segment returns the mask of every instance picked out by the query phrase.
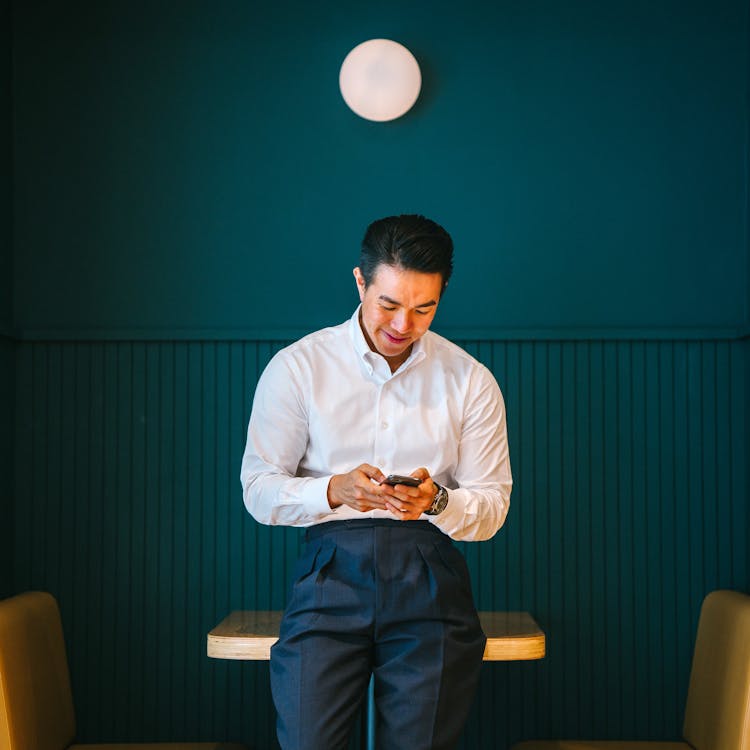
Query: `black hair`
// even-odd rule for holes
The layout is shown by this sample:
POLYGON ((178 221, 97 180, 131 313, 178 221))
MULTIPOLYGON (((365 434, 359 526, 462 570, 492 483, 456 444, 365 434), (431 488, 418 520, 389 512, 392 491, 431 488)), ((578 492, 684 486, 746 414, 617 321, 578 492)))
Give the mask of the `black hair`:
POLYGON ((440 273, 442 277, 443 292, 452 273, 453 242, 447 231, 437 223, 420 215, 409 214, 382 218, 371 223, 367 229, 362 242, 359 266, 367 287, 371 282, 381 264, 426 273, 440 273))

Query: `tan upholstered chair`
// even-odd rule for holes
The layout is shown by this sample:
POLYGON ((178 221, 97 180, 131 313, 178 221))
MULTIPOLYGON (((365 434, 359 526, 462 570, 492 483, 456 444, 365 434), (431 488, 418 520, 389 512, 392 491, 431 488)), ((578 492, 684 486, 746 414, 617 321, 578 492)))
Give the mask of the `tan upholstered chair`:
POLYGON ((702 604, 690 678, 683 730, 684 742, 598 741, 537 741, 523 742, 514 746, 513 750, 750 750, 750 596, 733 591, 715 591, 708 595, 702 604))
POLYGON ((243 746, 218 743, 107 744, 85 745, 73 744, 76 729, 75 718, 62 626, 57 602, 49 593, 28 592, 0 601, 0 750, 244 750, 243 746))

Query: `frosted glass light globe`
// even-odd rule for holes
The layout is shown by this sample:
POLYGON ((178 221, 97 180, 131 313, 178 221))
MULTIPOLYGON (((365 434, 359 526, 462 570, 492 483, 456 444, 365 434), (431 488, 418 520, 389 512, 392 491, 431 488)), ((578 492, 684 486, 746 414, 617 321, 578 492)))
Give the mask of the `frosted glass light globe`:
POLYGON ((417 100, 421 87, 421 73, 418 63, 409 50, 399 43, 386 39, 374 39, 361 43, 350 51, 342 64, 339 77, 340 90, 347 105, 357 114, 366 119, 379 122, 393 120, 405 114, 417 100))

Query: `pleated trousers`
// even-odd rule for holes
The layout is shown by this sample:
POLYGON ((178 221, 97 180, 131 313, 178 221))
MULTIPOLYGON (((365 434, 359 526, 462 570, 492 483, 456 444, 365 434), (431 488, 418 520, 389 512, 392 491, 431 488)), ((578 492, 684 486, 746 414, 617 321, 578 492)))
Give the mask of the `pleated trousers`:
POLYGON ((271 687, 278 718, 278 739, 283 750, 337 750, 346 748, 358 710, 362 707, 371 673, 375 678, 376 727, 377 747, 383 750, 451 750, 458 742, 476 691, 486 639, 475 610, 466 562, 449 538, 429 522, 361 519, 320 524, 307 530, 305 549, 296 566, 288 605, 283 617, 279 640, 271 651, 271 687))

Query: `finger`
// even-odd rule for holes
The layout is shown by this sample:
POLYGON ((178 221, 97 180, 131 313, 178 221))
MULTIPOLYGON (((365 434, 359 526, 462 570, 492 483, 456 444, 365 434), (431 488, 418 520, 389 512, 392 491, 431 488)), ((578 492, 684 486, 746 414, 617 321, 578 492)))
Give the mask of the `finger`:
POLYGON ((394 515, 399 519, 403 519, 407 517, 411 514, 413 514, 413 510, 405 506, 396 503, 386 502, 387 509, 394 515))
POLYGON ((374 500, 363 500, 358 504, 357 509, 364 512, 371 510, 387 510, 388 508, 386 503, 380 501, 374 500))
POLYGON ((360 511, 364 511, 376 509, 386 509, 385 499, 373 494, 366 488, 356 486, 348 497, 345 502, 352 507, 360 511))
POLYGON ((389 490, 384 493, 384 497, 391 501, 395 506, 400 507, 400 505, 408 500, 408 496, 403 491, 403 485, 397 485, 389 488, 389 490))
POLYGON ((382 483, 385 478, 385 476, 380 469, 374 466, 367 464, 362 464, 357 468, 370 479, 374 480, 378 483, 382 483))
POLYGON ((415 497, 405 496, 397 496, 392 500, 387 500, 399 513, 403 513, 420 515, 424 507, 427 507, 422 497, 415 497))
POLYGON ((372 497, 376 497, 380 500, 391 497, 396 495, 394 486, 383 483, 374 484, 369 478, 367 481, 367 491, 372 497))
POLYGON ((429 478, 430 474, 426 467, 421 467, 411 473, 411 477, 412 476, 419 479, 423 482, 429 478))
MULTIPOLYGON (((402 491, 395 493, 396 507, 414 515, 415 517, 419 517, 424 510, 430 507, 432 503, 434 493, 430 490, 426 492, 421 490, 428 485, 424 484, 417 488, 404 487, 402 491)), ((433 484, 429 482, 429 487, 433 484)))
POLYGON ((402 502, 412 502, 420 498, 423 494, 420 489, 420 487, 412 487, 405 485, 397 485, 393 488, 392 495, 402 502))
POLYGON ((374 508, 385 509, 387 506, 387 498, 377 495, 371 495, 367 497, 367 502, 371 504, 374 508))
POLYGON ((364 483, 355 485, 354 494, 359 497, 362 501, 373 504, 381 508, 385 507, 386 496, 381 492, 379 485, 375 485, 368 479, 364 483))
POLYGON ((398 495, 394 495, 392 498, 390 497, 386 499, 386 503, 390 505, 400 512, 404 510, 408 511, 412 507, 408 500, 398 495))

